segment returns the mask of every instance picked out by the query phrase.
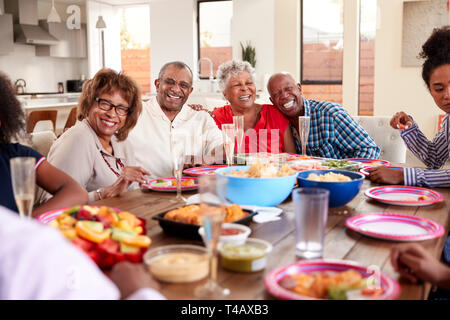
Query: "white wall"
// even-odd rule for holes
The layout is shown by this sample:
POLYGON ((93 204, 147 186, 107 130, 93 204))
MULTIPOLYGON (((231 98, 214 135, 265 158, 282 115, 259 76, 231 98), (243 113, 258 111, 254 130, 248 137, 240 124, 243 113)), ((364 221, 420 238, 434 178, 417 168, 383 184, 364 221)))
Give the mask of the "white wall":
MULTIPOLYGON (((195 73, 197 57, 196 26, 195 18, 196 0, 171 0, 169 1, 150 1, 150 21, 151 37, 150 41, 151 53, 151 79, 156 79, 161 68, 166 62, 179 60, 189 65, 195 73)), ((153 82, 151 92, 155 91, 153 82)))
POLYGON ((257 89, 264 89, 264 78, 274 73, 275 61, 274 16, 275 2, 281 1, 267 0, 233 0, 232 38, 233 52, 233 58, 241 60, 242 56, 240 43, 245 43, 250 40, 252 45, 256 50, 256 61, 257 89))
MULTIPOLYGON (((402 26, 403 0, 379 0, 380 7, 379 28, 376 35, 375 50, 375 78, 374 115, 386 115, 391 116, 396 112, 402 110, 413 116, 418 123, 423 132, 431 139, 436 132, 438 115, 443 113, 436 106, 421 77, 421 67, 401 67, 402 50, 401 46, 402 42, 402 26)), ((417 32, 428 32, 423 30, 417 30, 417 32)))
POLYGON ((284 0, 282 1, 276 1, 274 5, 274 72, 278 72, 285 71, 290 73, 296 79, 300 79, 300 0, 284 0))
MULTIPOLYGON (((57 83, 62 81, 65 86, 65 81, 69 79, 79 79, 82 74, 87 75, 87 59, 52 58, 50 57, 37 57, 35 54, 35 47, 32 45, 14 44, 14 52, 7 55, 0 55, 0 70, 8 75, 13 82, 19 78, 25 79, 27 84, 26 89, 27 92, 57 92, 57 83)), ((51 7, 51 3, 43 2, 38 2, 38 13, 39 19, 46 19, 51 7)), ((54 4, 62 20, 66 19, 68 15, 65 12, 67 5, 61 4, 54 4)), ((82 14, 81 21, 85 21, 85 7, 80 5, 82 14)), ((3 0, 0 0, 0 7, 3 13, 3 0)))
POLYGON ((88 55, 89 65, 89 77, 92 78, 98 70, 102 68, 101 47, 101 30, 103 30, 104 34, 105 67, 113 69, 117 71, 121 71, 121 58, 120 35, 120 26, 121 18, 119 14, 119 8, 93 1, 88 0, 86 4, 87 12, 88 55), (100 14, 107 25, 105 29, 96 29, 96 23, 100 14))

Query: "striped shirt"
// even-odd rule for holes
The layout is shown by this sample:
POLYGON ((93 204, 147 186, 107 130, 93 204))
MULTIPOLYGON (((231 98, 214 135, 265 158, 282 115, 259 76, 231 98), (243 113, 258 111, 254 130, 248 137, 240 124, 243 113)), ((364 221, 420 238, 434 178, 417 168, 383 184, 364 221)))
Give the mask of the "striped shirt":
MULTIPOLYGON (((303 98, 305 112, 305 116, 311 116, 308 143, 306 150, 307 155, 329 158, 339 159, 352 158, 378 158, 380 154, 380 149, 375 142, 363 128, 338 104, 330 102, 310 100, 303 98)), ((291 124, 291 129, 293 133, 297 151, 297 153, 301 154, 301 143, 296 129, 295 131, 291 124)))
POLYGON ((442 129, 436 135, 432 141, 428 140, 418 127, 417 123, 413 122, 413 125, 409 128, 401 131, 401 135, 409 150, 416 156, 426 165, 428 169, 412 168, 404 168, 404 181, 405 185, 409 185, 435 187, 450 187, 450 169, 440 169, 446 162, 449 158, 450 145, 449 118, 449 113, 444 117, 442 129))

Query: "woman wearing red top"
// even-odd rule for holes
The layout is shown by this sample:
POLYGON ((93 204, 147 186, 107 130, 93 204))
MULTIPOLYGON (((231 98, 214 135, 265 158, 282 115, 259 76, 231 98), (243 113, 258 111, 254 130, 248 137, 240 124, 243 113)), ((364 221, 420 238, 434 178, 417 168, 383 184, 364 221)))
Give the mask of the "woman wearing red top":
POLYGON ((230 104, 220 108, 216 108, 213 112, 215 122, 221 130, 222 124, 233 123, 233 116, 244 116, 244 125, 245 139, 244 141, 245 153, 265 152, 274 153, 279 153, 284 152, 295 153, 295 143, 289 126, 289 122, 273 105, 261 105, 255 103, 256 95, 256 88, 254 82, 254 70, 248 62, 228 61, 219 66, 217 77, 219 84, 224 96, 230 104))

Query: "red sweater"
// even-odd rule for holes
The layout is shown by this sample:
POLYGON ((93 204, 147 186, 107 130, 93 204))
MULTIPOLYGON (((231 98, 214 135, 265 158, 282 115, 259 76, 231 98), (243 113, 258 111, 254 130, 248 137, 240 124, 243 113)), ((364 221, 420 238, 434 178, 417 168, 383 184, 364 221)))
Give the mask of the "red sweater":
MULTIPOLYGON (((286 119, 277 108, 271 105, 263 105, 260 114, 260 118, 254 128, 246 130, 244 141, 245 153, 267 152, 272 153, 279 153, 284 152, 284 134, 289 125, 289 120, 286 119)), ((214 119, 220 130, 222 124, 233 123, 233 114, 230 105, 226 105, 223 107, 214 109, 214 119)))

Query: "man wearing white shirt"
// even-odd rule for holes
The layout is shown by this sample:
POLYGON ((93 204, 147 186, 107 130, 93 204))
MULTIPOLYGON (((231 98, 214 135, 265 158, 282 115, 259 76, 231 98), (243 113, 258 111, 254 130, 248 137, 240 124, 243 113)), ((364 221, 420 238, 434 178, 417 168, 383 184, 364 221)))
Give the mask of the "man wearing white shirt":
POLYGON ((41 224, 34 220, 21 220, 17 214, 4 207, 0 207, 0 300, 82 300, 142 299, 166 299, 156 290, 159 286, 142 266, 125 262, 120 263, 115 266, 110 275, 112 280, 108 279, 88 256, 64 238, 60 232, 52 227, 41 224))
POLYGON ((223 145, 222 134, 211 117, 207 112, 196 111, 184 105, 192 91, 192 72, 186 64, 177 61, 167 63, 162 67, 158 77, 155 81, 157 95, 148 101, 143 103, 143 110, 136 125, 128 137, 134 149, 137 163, 141 166, 150 171, 153 177, 167 177, 173 175, 173 141, 184 147, 184 155, 194 156, 197 162, 206 163, 209 156, 215 156, 219 159, 223 159, 223 145))

